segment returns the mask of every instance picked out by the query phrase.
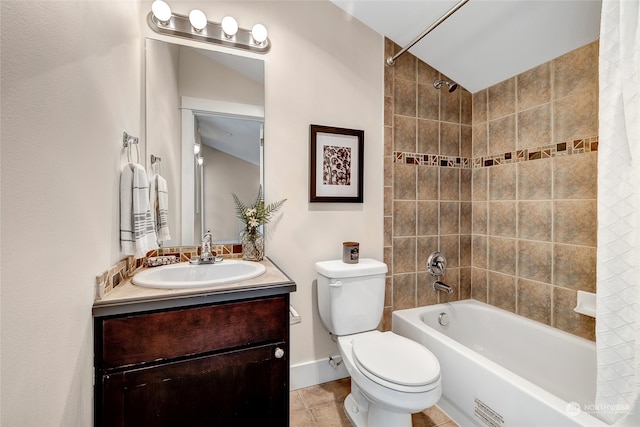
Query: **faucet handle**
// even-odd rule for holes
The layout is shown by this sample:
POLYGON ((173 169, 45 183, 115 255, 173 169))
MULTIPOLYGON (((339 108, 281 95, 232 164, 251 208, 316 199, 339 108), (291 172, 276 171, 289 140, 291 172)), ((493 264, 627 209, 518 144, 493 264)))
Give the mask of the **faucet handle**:
POLYGON ((439 252, 434 252, 428 257, 427 264, 427 269, 430 274, 435 277, 444 276, 446 267, 446 260, 443 254, 439 252))

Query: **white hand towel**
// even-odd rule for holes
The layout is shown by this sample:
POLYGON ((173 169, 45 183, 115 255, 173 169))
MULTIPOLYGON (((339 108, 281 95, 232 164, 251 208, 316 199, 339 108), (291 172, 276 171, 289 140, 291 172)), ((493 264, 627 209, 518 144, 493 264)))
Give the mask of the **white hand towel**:
POLYGON ((156 174, 151 178, 150 185, 150 202, 154 225, 158 239, 158 241, 167 241, 171 239, 168 226, 168 186, 166 180, 158 174, 156 174))
POLYGON ((121 216, 120 235, 122 250, 125 255, 133 255, 137 258, 142 258, 151 250, 158 249, 157 241, 149 203, 149 185, 145 169, 140 164, 128 164, 123 170, 121 175, 120 190, 121 203, 120 212, 121 216))

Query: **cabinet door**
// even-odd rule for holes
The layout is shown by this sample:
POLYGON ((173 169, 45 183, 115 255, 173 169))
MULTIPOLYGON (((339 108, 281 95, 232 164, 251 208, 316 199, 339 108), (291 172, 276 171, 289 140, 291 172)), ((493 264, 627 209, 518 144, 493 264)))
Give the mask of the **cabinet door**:
POLYGON ((104 392, 102 397, 104 401, 103 426, 155 427, 164 426, 288 426, 289 402, 287 378, 288 362, 286 343, 274 344, 206 356, 103 376, 104 392))

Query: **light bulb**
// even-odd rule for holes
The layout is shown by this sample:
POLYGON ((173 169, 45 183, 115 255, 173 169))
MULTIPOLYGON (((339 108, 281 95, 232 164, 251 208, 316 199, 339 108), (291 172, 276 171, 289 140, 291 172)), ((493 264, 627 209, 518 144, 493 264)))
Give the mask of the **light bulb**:
POLYGON ((229 16, 226 16, 222 19, 221 24, 224 33, 227 38, 231 38, 232 37, 236 34, 238 30, 238 26, 237 22, 233 17, 229 16))
POLYGON ((259 45, 263 43, 267 40, 267 30, 265 26, 261 24, 257 24, 253 26, 251 33, 254 40, 259 45))
POLYGON ((207 25, 207 18, 204 12, 198 9, 193 9, 189 14, 189 20, 191 24, 196 31, 202 31, 207 25))
POLYGON ((194 144, 194 155, 196 155, 200 153, 201 148, 200 144, 194 144))
POLYGON ((161 22, 166 24, 170 21, 171 17, 171 9, 169 5, 165 2, 161 0, 155 0, 152 5, 152 12, 155 17, 161 22))
POLYGON ((197 161, 198 161, 198 165, 203 165, 203 158, 202 156, 198 156, 197 161))

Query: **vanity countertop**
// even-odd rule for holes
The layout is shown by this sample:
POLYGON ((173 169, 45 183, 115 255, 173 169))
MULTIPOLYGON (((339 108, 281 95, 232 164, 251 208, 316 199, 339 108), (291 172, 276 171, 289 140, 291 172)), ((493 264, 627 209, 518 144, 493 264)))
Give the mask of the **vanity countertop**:
POLYGON ((93 316, 102 316, 187 306, 199 304, 205 304, 274 295, 296 291, 296 284, 272 262, 266 258, 261 263, 266 267, 266 271, 260 276, 240 282, 203 288, 177 289, 159 289, 136 286, 128 279, 106 295, 93 303, 93 316))

